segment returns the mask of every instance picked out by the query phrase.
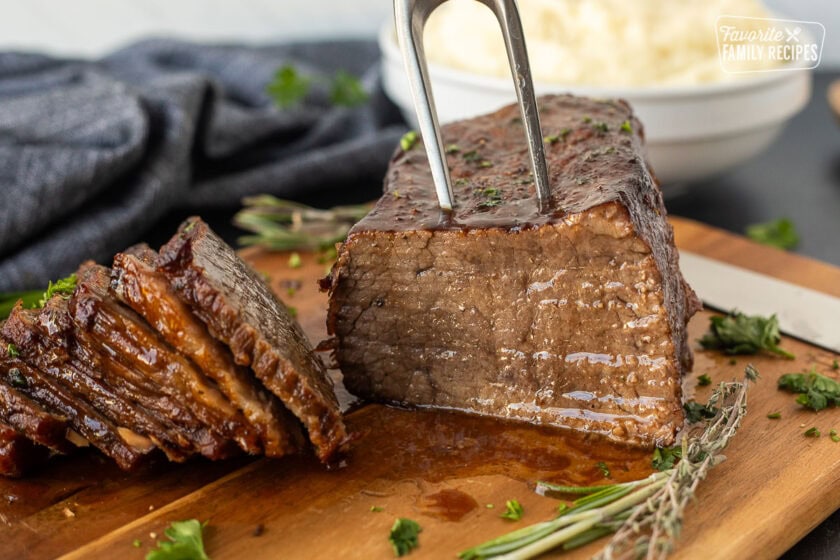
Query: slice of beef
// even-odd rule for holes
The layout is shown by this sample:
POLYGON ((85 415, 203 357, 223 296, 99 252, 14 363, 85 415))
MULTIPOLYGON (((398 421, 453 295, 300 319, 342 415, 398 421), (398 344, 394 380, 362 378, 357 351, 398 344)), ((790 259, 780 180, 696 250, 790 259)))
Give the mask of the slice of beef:
POLYGON ((49 457, 49 449, 36 444, 7 424, 0 422, 0 476, 19 477, 36 467, 44 464, 49 457))
POLYGON ((671 444, 683 422, 680 376, 691 366, 692 356, 686 337, 686 323, 700 305, 678 269, 678 257, 660 192, 645 162, 641 126, 625 102, 550 95, 539 100, 551 185, 551 210, 544 213, 538 209, 518 108, 509 106, 496 113, 444 126, 446 142, 456 146, 448 155, 457 206, 451 214, 440 211, 423 145, 395 153, 387 175, 384 194, 370 214, 353 228, 324 287, 330 290, 328 331, 336 336, 336 354, 348 390, 364 398, 415 405, 444 407, 601 433, 624 443, 646 446, 671 444))
POLYGON ((189 218, 181 227, 178 233, 161 249, 159 266, 178 295, 207 326, 212 335, 229 346, 237 363, 251 367, 263 384, 282 401, 289 410, 302 421, 321 460, 328 461, 347 444, 347 435, 332 384, 320 359, 312 353, 312 348, 299 326, 261 278, 199 218, 189 218))
POLYGON ((23 393, 49 410, 66 417, 76 432, 116 462, 123 470, 131 470, 139 466, 154 447, 151 442, 125 428, 114 423, 96 409, 83 394, 79 394, 60 371, 42 371, 23 360, 36 358, 39 351, 37 343, 33 341, 38 335, 30 332, 34 319, 32 310, 24 310, 18 305, 0 329, 5 340, 0 340, 5 346, 9 343, 14 343, 21 357, 8 357, 4 364, 7 383, 14 384, 23 393))
POLYGON ((69 453, 76 447, 67 440, 67 431, 69 427, 67 418, 53 414, 19 390, 18 386, 25 385, 26 381, 22 374, 12 366, 8 365, 6 355, 0 350, 0 385, 0 420, 34 442, 60 453, 69 453))
POLYGON ((279 457, 294 451, 303 443, 299 425, 274 395, 266 391, 246 368, 235 364, 231 351, 210 335, 206 327, 176 295, 163 274, 156 270, 157 253, 145 245, 139 245, 115 256, 112 272, 112 293, 144 318, 171 345, 192 360, 205 374, 216 382, 219 388, 234 406, 238 407, 259 433, 265 454, 272 457, 279 457))
MULTIPOLYGON (((257 433, 241 413, 221 394, 213 381, 206 378, 189 360, 182 356, 157 335, 143 319, 129 308, 116 301, 109 293, 110 269, 91 263, 85 263, 77 272, 77 287, 69 301, 70 313, 78 329, 90 333, 91 340, 98 342, 100 350, 120 361, 127 367, 135 370, 157 385, 159 391, 174 399, 180 399, 201 422, 222 438, 235 441, 244 451, 255 455, 261 451, 257 433)), ((220 445, 201 451, 208 458, 219 459, 230 455, 231 450, 219 440, 220 445)))

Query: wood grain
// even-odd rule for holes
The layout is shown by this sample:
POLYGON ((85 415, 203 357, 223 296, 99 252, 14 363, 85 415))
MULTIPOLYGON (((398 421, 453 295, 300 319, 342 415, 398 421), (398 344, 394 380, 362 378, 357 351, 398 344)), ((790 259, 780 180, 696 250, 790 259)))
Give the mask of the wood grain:
MULTIPOLYGON (((617 481, 636 477, 647 468, 648 456, 636 453, 625 457, 595 445, 585 437, 479 421, 450 424, 444 419, 368 405, 351 413, 348 421, 362 436, 347 468, 329 472, 308 457, 178 465, 153 465, 139 474, 124 475, 92 453, 58 461, 41 473, 22 481, 0 481, 0 558, 51 558, 63 553, 69 558, 142 558, 171 521, 193 517, 209 522, 206 537, 207 551, 215 560, 229 558, 393 558, 386 536, 396 516, 412 517, 422 523, 421 545, 410 558, 451 558, 458 551, 516 527, 551 517, 556 501, 533 494, 531 483, 539 478, 582 483, 598 477, 597 460, 607 461, 617 481), (435 509, 434 496, 444 489, 456 490, 475 500, 475 506, 455 522, 435 509), (505 501, 516 497, 527 511, 520 525, 498 518, 505 501), (411 429, 436 434, 434 454, 417 452, 411 429)), ((697 504, 690 508, 676 558, 775 558, 840 506, 840 446, 824 436, 816 440, 802 436, 806 428, 840 429, 840 410, 834 409, 815 413, 801 410, 792 397, 775 389, 776 378, 782 373, 815 367, 828 375, 836 355, 787 338, 782 345, 798 356, 793 362, 770 357, 740 358, 735 363, 714 353, 697 351, 695 373, 686 382, 686 390, 704 401, 711 388, 694 388, 696 374, 708 373, 715 382, 741 377, 745 363, 755 363, 763 377, 750 391, 748 415, 723 464, 715 468, 699 490, 697 504), (766 419, 767 412, 782 411, 782 420, 766 419)), ((673 218, 678 246, 840 297, 840 269, 771 249, 696 223, 673 218)), ((287 255, 248 251, 246 255, 256 268, 271 275, 273 286, 287 304, 295 307, 306 333, 316 342, 324 338, 325 299, 314 282, 326 269, 313 255, 304 255, 302 268, 289 269, 287 255)), ((701 313, 690 324, 690 337, 695 340, 706 330, 709 314, 701 313)), ((593 545, 558 557, 588 558, 601 544, 593 545)))

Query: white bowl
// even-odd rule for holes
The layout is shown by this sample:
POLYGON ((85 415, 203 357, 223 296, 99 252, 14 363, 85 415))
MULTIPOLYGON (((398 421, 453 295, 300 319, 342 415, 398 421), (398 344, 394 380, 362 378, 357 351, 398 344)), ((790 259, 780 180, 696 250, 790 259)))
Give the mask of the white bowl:
MULTIPOLYGON (((638 88, 604 88, 535 83, 536 94, 566 93, 597 98, 621 98, 627 100, 644 126, 649 161, 662 185, 699 180, 727 170, 763 151, 781 132, 786 121, 806 106, 811 94, 811 72, 803 67, 778 71, 759 72, 737 80, 699 85, 638 88)), ((512 81, 480 75, 437 65, 429 64, 438 116, 442 123, 487 113, 516 101, 512 81)), ((409 123, 416 128, 417 121, 402 59, 391 24, 387 24, 380 30, 379 43, 382 54, 383 85, 386 93, 398 106, 409 123)))

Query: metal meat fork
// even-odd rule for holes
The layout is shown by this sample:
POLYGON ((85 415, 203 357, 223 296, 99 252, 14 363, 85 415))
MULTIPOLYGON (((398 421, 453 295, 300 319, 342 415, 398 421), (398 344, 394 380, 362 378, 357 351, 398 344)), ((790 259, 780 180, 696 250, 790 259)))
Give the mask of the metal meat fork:
MULTIPOLYGON (((430 14, 447 0, 394 0, 395 18, 397 35, 407 72, 420 130, 426 149, 440 207, 445 210, 452 210, 454 196, 435 107, 423 45, 423 28, 430 14)), ((532 80, 521 22, 515 0, 477 0, 491 9, 499 22, 503 35, 527 138, 540 211, 547 211, 550 204, 550 197, 543 141, 532 80)))

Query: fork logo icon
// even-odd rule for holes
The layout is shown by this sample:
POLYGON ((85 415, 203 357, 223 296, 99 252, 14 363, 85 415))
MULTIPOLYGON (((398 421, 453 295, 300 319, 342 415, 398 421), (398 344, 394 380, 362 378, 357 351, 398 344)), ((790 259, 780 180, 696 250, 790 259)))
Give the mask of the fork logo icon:
POLYGON ((789 27, 785 27, 785 31, 787 35, 786 40, 787 43, 794 42, 799 43, 800 39, 799 35, 803 32, 801 27, 797 26, 792 31, 789 27))

